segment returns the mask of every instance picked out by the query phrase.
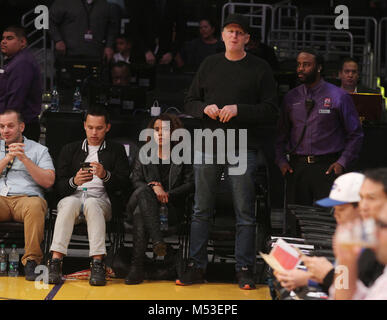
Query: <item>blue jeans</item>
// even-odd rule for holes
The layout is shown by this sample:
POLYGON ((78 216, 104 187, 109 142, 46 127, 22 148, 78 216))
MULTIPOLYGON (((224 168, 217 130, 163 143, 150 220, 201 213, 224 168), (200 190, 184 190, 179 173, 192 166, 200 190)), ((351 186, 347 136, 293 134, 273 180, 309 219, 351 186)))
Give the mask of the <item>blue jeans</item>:
POLYGON ((208 262, 207 251, 207 246, 211 222, 214 213, 216 189, 222 172, 225 171, 225 178, 229 179, 232 194, 233 202, 236 218, 236 236, 235 243, 236 271, 240 271, 242 267, 247 266, 252 268, 255 264, 256 246, 256 232, 255 199, 256 192, 255 183, 255 175, 257 167, 257 151, 247 151, 247 169, 245 173, 241 175, 228 175, 228 168, 233 166, 229 164, 194 164, 195 185, 196 185, 194 210, 191 224, 190 247, 190 258, 196 266, 205 270, 208 262))

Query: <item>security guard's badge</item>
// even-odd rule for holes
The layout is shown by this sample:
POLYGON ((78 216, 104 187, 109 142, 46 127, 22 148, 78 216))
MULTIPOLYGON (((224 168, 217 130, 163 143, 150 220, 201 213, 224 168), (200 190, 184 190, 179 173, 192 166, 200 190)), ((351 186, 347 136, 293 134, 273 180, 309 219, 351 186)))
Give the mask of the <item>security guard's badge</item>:
POLYGON ((84 37, 85 41, 89 42, 93 40, 93 35, 91 30, 88 30, 84 35, 84 37))
POLYGON ((324 98, 324 103, 323 105, 324 109, 319 109, 319 114, 330 114, 331 112, 330 108, 332 104, 331 102, 331 98, 327 97, 328 98, 324 98))

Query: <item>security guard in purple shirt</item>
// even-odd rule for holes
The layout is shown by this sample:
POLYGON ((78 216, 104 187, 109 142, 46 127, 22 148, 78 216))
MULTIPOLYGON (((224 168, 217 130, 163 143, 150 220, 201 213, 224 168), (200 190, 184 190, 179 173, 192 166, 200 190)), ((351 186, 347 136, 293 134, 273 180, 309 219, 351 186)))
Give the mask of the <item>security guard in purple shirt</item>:
POLYGON ((34 57, 27 48, 27 41, 25 31, 22 27, 12 26, 5 29, 2 36, 1 45, 1 51, 5 57, 4 66, 0 70, 0 112, 10 109, 20 112, 25 121, 25 129, 23 134, 28 138, 37 141, 39 140, 40 134, 39 115, 41 111, 42 91, 42 86, 40 74, 40 68, 34 57))
POLYGON ((297 58, 297 72, 298 78, 302 84, 288 92, 283 101, 282 110, 278 125, 276 148, 276 162, 283 175, 287 177, 287 199, 289 204, 313 205, 315 200, 328 196, 333 182, 358 156, 362 145, 363 135, 361 124, 351 97, 343 90, 323 80, 321 74, 323 59, 311 50, 307 49, 300 52, 297 58))

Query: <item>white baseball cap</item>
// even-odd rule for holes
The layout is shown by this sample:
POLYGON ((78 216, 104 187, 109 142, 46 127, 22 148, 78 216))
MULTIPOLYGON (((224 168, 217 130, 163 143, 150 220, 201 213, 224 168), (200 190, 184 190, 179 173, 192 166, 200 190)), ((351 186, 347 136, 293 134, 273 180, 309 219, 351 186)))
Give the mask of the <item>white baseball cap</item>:
POLYGON ((338 205, 349 203, 355 203, 360 201, 360 197, 359 192, 365 177, 363 174, 355 172, 350 172, 340 176, 335 180, 333 184, 330 192, 329 197, 316 201, 316 205, 317 204, 324 207, 332 207, 338 205))

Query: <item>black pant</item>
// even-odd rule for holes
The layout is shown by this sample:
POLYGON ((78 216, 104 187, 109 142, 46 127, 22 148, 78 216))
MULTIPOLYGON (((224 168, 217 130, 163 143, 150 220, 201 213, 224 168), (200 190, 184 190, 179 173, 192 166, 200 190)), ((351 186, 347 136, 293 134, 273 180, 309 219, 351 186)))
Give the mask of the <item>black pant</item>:
MULTIPOLYGON (((160 220, 159 211, 160 205, 154 192, 150 187, 147 186, 141 187, 135 190, 130 198, 127 208, 128 212, 133 212, 133 250, 132 265, 139 267, 143 267, 145 254, 149 237, 151 237, 154 245, 157 242, 163 241, 163 235, 160 229, 160 220)), ((172 203, 168 203, 168 224, 173 225, 177 219, 177 212, 176 208, 172 203)))
MULTIPOLYGON (((133 226, 135 230, 144 228, 146 233, 152 238, 153 243, 164 240, 160 228, 160 217, 159 212, 160 208, 160 204, 153 190, 149 186, 139 188, 134 191, 129 201, 128 207, 128 211, 139 215, 140 217, 132 220, 135 222, 133 226)), ((168 210, 168 225, 175 225, 178 221, 178 210, 176 204, 171 201, 167 204, 168 210)), ((140 232, 142 235, 143 231, 140 232)))
POLYGON ((40 136, 40 125, 39 121, 37 122, 27 123, 25 124, 25 128, 23 132, 23 135, 29 139, 39 142, 40 136))
POLYGON ((290 164, 293 169, 293 173, 289 173, 287 176, 287 199, 288 204, 296 204, 300 205, 313 206, 317 200, 327 197, 329 194, 333 183, 337 176, 333 171, 327 175, 326 172, 331 164, 337 160, 333 159, 331 160, 325 160, 310 164, 304 161, 296 160, 291 160, 290 164))

